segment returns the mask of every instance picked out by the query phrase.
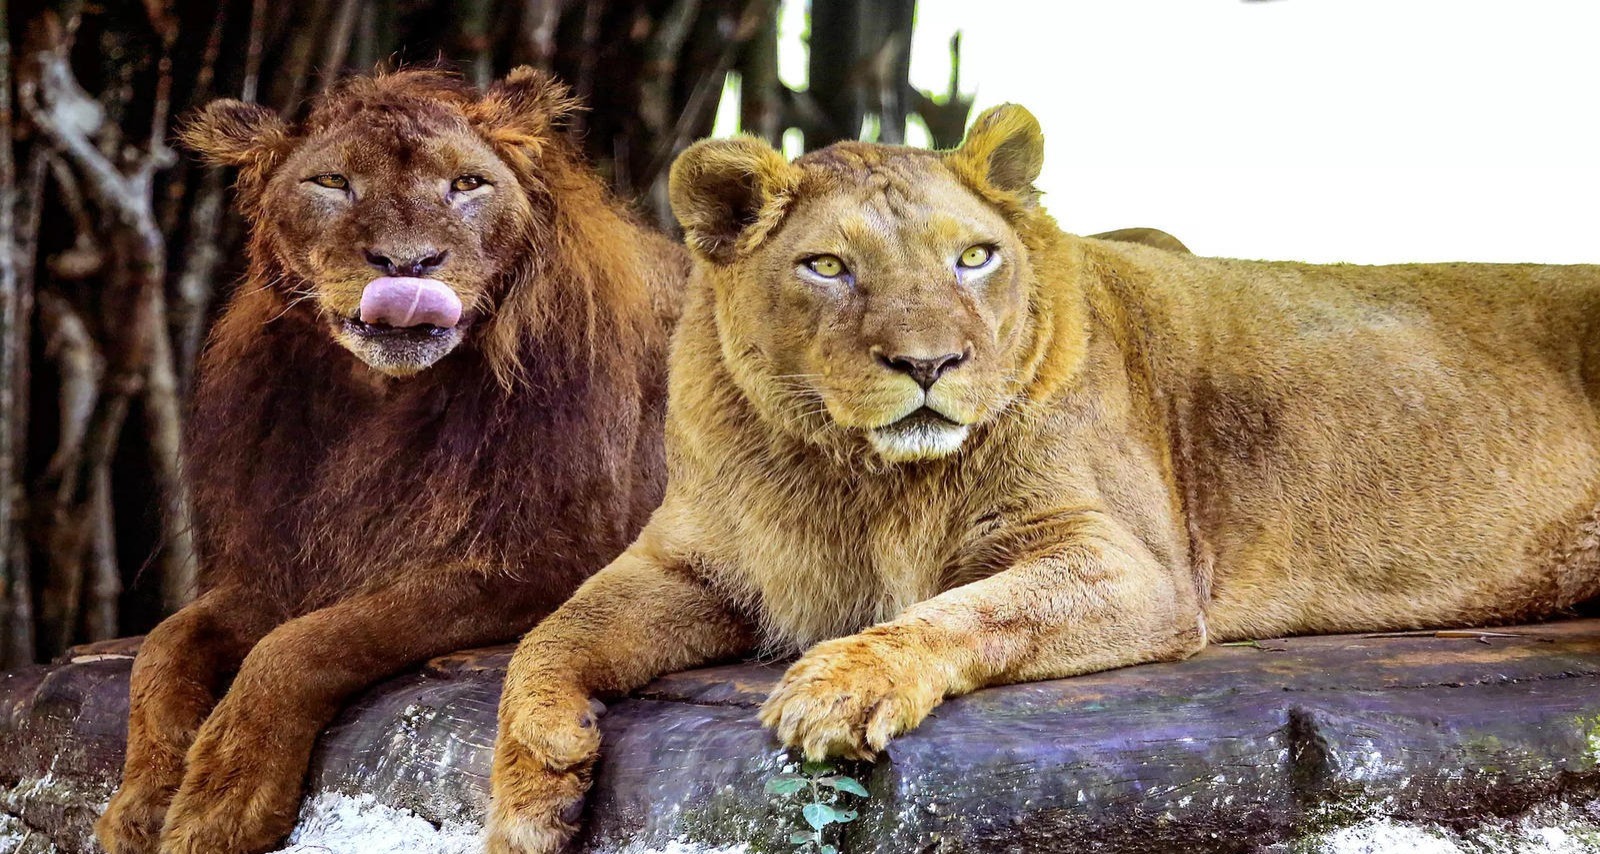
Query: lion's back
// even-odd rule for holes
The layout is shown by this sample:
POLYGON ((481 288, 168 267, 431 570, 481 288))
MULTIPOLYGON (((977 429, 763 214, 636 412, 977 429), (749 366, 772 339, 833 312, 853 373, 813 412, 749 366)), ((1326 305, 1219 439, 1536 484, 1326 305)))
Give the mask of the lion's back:
POLYGON ((1162 279, 1175 290, 1171 347, 1184 351, 1179 373, 1167 378, 1181 398, 1194 464, 1191 509, 1214 566, 1212 631, 1221 638, 1506 620, 1546 613, 1600 592, 1600 560, 1590 540, 1600 499, 1600 425, 1593 392, 1593 322, 1600 311, 1600 267, 1459 264, 1377 267, 1175 259, 1162 279))

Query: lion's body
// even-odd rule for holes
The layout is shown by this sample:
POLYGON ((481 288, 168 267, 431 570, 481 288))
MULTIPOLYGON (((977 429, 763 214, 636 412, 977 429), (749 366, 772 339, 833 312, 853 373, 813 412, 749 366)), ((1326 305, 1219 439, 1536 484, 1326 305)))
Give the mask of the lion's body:
POLYGON ((667 496, 637 542, 524 639, 508 678, 496 764, 492 851, 551 852, 574 830, 570 818, 600 744, 597 731, 575 720, 591 694, 628 690, 662 672, 754 650, 802 653, 764 705, 761 719, 809 757, 869 758, 948 696, 1009 682, 1054 678, 1194 654, 1211 641, 1310 633, 1482 624, 1543 616, 1600 592, 1600 267, 1445 265, 1375 267, 1234 261, 1063 234, 1037 203, 1042 133, 1024 109, 1001 106, 979 118, 963 147, 945 154, 844 142, 789 163, 758 140, 703 141, 673 167, 673 204, 697 261, 670 365, 667 496))
POLYGON ((665 354, 688 265, 684 251, 629 217, 554 126, 568 105, 559 84, 524 68, 481 93, 440 72, 410 71, 348 81, 320 98, 305 125, 290 129, 267 110, 235 102, 216 102, 189 127, 185 140, 220 161, 240 167, 240 199, 252 227, 250 269, 214 328, 201 364, 187 451, 204 561, 200 596, 149 634, 133 667, 126 775, 97 832, 112 854, 251 854, 273 848, 292 826, 315 736, 349 697, 393 673, 443 652, 514 640, 623 549, 645 522, 664 490, 665 354), (451 328, 368 325, 364 284, 403 252, 437 257, 427 278, 389 278, 460 293, 467 314, 451 328), (465 172, 477 179, 457 195, 453 178, 465 172))
POLYGON ((1130 360, 1148 365, 1179 489, 1213 639, 1503 622, 1544 616, 1600 592, 1600 413, 1596 393, 1600 388, 1600 268, 1461 264, 1376 267, 1223 261, 1085 243, 1095 279, 1121 283, 1103 297, 1143 319, 1127 327, 1130 360))
POLYGON ((1129 524, 1165 567, 1193 576, 1212 640, 1501 622, 1545 615, 1600 592, 1600 414, 1591 395, 1600 342, 1583 343, 1600 312, 1600 269, 1475 265, 1390 267, 1318 266, 1209 259, 1066 237, 1035 261, 1046 289, 1058 275, 1063 299, 1086 299, 1090 341, 1076 381, 1040 393, 1025 417, 996 421, 960 456, 876 473, 826 462, 823 455, 767 427, 727 376, 707 299, 691 297, 677 347, 669 431, 678 454, 672 482, 695 501, 668 504, 657 543, 668 554, 691 542, 705 565, 722 571, 715 584, 761 614, 768 642, 790 652, 891 619, 913 604, 1008 567, 1012 554, 985 539, 1013 513, 1093 505, 1129 524))

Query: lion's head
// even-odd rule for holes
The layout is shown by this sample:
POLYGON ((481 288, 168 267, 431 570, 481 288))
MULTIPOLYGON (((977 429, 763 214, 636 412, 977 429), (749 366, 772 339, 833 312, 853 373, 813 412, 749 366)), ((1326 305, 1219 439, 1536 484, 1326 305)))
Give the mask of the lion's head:
POLYGON ((1033 185, 1042 164, 1042 134, 1034 117, 1019 106, 992 109, 978 119, 963 146, 951 152, 933 152, 861 143, 840 143, 789 162, 762 141, 748 138, 703 141, 682 154, 671 175, 671 200, 703 277, 712 284, 723 357, 746 396, 772 421, 816 441, 865 441, 885 460, 896 463, 955 454, 974 428, 1012 405, 1028 377, 1033 283, 1027 225, 1043 217, 1033 185))
POLYGON ((287 310, 313 307, 333 338, 371 367, 390 376, 407 376, 427 368, 458 346, 500 308, 510 284, 523 278, 549 206, 542 204, 541 155, 564 144, 555 128, 571 108, 565 88, 541 72, 522 67, 480 94, 449 73, 413 69, 351 80, 320 97, 303 123, 292 125, 264 107, 225 99, 208 104, 181 129, 181 141, 213 162, 240 167, 240 200, 253 227, 254 261, 271 271, 266 286, 283 289, 287 310))

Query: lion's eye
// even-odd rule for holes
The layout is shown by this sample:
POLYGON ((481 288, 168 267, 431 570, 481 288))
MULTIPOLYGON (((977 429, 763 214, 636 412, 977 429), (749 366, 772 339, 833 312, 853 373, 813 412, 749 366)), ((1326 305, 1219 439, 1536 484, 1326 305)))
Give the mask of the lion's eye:
POLYGON ((835 256, 829 255, 819 255, 804 262, 806 267, 812 272, 825 278, 837 278, 844 274, 846 269, 842 260, 835 256))
POLYGON ((468 192, 483 186, 488 183, 484 178, 476 175, 464 175, 455 179, 451 185, 452 190, 459 192, 468 192))
POLYGON ((969 269, 983 267, 993 256, 994 252, 990 247, 982 245, 974 245, 963 251, 958 260, 958 266, 969 269))
POLYGON ((325 188, 339 190, 347 190, 349 187, 349 181, 345 176, 335 173, 327 173, 314 176, 309 179, 312 183, 325 188))

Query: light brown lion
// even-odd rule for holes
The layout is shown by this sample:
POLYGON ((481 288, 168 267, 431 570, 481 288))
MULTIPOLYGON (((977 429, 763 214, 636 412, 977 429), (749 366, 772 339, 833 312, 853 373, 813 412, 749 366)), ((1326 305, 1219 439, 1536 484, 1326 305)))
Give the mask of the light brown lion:
POLYGON ((1455 264, 1372 268, 1222 260, 1064 235, 1037 202, 1042 132, 1026 110, 1007 105, 980 116, 963 147, 945 154, 846 142, 790 162, 750 138, 698 143, 674 165, 671 197, 697 263, 670 364, 667 497, 637 541, 522 641, 502 701, 490 845, 492 851, 551 852, 571 834, 600 741, 589 698, 629 691, 659 674, 751 651, 803 651, 761 712, 780 740, 810 756, 869 757, 947 697, 1002 683, 1053 678, 1193 654, 1212 640, 1490 623, 1541 616, 1599 592, 1600 421, 1594 403, 1600 368, 1600 268, 1455 264))

